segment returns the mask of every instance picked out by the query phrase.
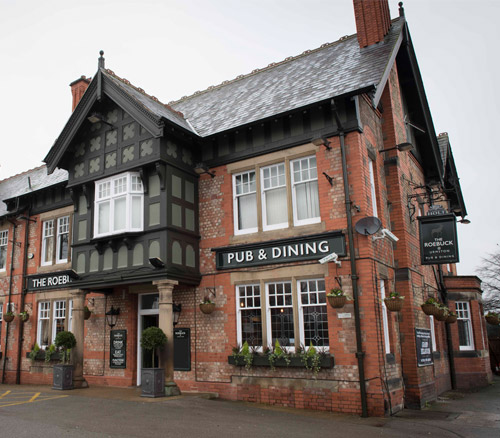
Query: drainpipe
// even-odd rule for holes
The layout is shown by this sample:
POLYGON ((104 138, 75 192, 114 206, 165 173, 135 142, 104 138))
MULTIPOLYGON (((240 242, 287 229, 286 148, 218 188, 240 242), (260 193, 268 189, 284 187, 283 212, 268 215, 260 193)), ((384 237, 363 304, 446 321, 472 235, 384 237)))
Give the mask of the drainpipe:
MULTIPOLYGON (((16 229, 17 227, 15 222, 9 220, 13 226, 13 234, 12 243, 11 258, 9 278, 9 286, 8 305, 7 309, 8 311, 11 307, 12 286, 13 274, 14 250, 16 243, 16 229)), ((7 358, 7 350, 8 344, 10 323, 6 325, 6 333, 4 353, 4 357, 2 375, 2 384, 5 383, 5 377, 7 358)))
POLYGON ((364 358, 365 354, 363 350, 358 293, 356 262, 355 256, 353 232, 350 194, 347 169, 345 145, 345 134, 334 102, 332 99, 332 108, 336 121, 339 132, 344 190, 347 222, 349 253, 350 255, 351 275, 354 304, 356 342, 356 356, 358 363, 362 412, 362 417, 368 417, 367 406, 367 399, 364 366, 364 358))
MULTIPOLYGON (((21 216, 20 219, 25 219, 25 235, 24 250, 23 259, 22 282, 22 287, 20 309, 19 313, 24 312, 25 308, 25 297, 27 293, 27 278, 26 280, 28 258, 29 236, 29 225, 31 221, 37 222, 30 218, 29 209, 26 216, 21 216)), ((18 342, 17 362, 16 373, 16 384, 20 384, 21 363, 22 355, 22 350, 24 330, 24 323, 20 323, 18 342)))

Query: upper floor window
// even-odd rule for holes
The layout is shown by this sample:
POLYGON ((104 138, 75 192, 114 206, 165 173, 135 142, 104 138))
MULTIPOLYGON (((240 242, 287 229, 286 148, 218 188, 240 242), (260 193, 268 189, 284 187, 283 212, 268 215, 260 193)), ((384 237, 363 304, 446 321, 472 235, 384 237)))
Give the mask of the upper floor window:
POLYGON ((64 263, 68 261, 69 243, 69 226, 70 220, 69 216, 64 216, 56 219, 51 219, 43 222, 42 229, 42 239, 41 266, 50 265, 54 263, 64 263))
POLYGON ((233 176, 233 203, 235 234, 242 234, 256 232, 260 230, 265 231, 320 222, 318 185, 316 157, 312 156, 261 167, 259 171, 252 170, 237 174, 233 176), (258 205, 261 205, 261 217, 258 216, 258 205), (293 211, 293 219, 289 213, 289 205, 293 211), (260 193, 256 190, 260 186, 260 193), (287 167, 291 169, 287 173, 287 167))
POLYGON ((94 237, 98 237, 132 231, 143 231, 143 186, 139 174, 133 173, 125 173, 113 177, 98 181, 95 184, 94 237))
POLYGON ((375 180, 374 165, 374 161, 370 159, 368 161, 369 174, 370 184, 370 192, 372 208, 372 212, 373 216, 378 217, 377 200, 376 191, 375 180))
POLYGON ((0 271, 5 271, 6 269, 7 250, 8 238, 8 230, 2 230, 4 231, 0 231, 0 271))
POLYGON ((457 321, 458 325, 459 342, 459 346, 460 350, 474 350, 473 334, 472 329, 470 310, 470 306, 469 302, 465 301, 457 301, 456 304, 456 311, 458 319, 457 321))

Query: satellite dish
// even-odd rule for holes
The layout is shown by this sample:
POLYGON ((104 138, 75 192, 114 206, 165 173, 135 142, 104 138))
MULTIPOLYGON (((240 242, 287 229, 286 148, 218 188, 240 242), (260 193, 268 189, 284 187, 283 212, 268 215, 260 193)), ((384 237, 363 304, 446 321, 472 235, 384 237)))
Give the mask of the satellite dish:
POLYGON ((367 236, 372 235, 378 232, 382 225, 381 220, 376 217, 369 217, 371 216, 360 219, 355 225, 355 229, 359 234, 367 236))

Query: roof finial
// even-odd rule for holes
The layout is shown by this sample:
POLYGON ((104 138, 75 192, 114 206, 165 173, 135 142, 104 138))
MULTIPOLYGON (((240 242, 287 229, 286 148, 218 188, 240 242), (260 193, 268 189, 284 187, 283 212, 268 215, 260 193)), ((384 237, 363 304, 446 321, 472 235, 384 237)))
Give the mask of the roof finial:
POLYGON ((399 15, 400 17, 404 17, 405 15, 404 11, 403 2, 400 2, 398 3, 399 7, 399 15))
POLYGON ((102 50, 98 53, 100 53, 100 56, 98 60, 98 67, 104 69, 105 67, 105 58, 103 57, 104 53, 104 51, 102 50))

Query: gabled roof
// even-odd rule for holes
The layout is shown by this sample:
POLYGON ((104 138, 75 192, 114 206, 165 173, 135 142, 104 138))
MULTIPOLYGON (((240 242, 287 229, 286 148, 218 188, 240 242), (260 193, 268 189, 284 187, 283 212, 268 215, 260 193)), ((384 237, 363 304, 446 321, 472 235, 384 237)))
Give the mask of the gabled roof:
POLYGON ((0 181, 0 209, 0 217, 4 216, 8 213, 6 204, 3 201, 39 191, 48 187, 62 183, 68 180, 68 176, 67 171, 62 169, 56 169, 52 174, 48 174, 47 167, 44 165, 39 167, 22 173, 0 181))
POLYGON ((404 18, 398 18, 392 21, 392 26, 384 41, 360 50, 356 35, 345 37, 334 43, 325 44, 318 49, 307 51, 300 55, 269 66, 233 80, 169 103, 174 109, 182 112, 201 136, 206 136, 306 106, 313 103, 369 88, 376 89, 383 82, 385 72, 392 67, 392 61, 398 48, 397 44, 404 22, 404 18))

